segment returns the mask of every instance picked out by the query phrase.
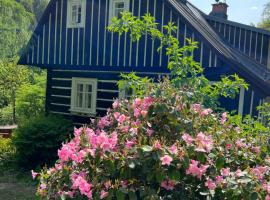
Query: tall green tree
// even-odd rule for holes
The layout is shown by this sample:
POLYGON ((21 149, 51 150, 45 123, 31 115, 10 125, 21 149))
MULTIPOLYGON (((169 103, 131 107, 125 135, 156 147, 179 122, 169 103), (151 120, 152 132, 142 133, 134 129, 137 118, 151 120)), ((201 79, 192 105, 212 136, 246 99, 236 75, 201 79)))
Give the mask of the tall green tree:
POLYGON ((264 10, 262 14, 262 20, 258 25, 258 27, 268 30, 270 30, 270 2, 266 4, 264 10))

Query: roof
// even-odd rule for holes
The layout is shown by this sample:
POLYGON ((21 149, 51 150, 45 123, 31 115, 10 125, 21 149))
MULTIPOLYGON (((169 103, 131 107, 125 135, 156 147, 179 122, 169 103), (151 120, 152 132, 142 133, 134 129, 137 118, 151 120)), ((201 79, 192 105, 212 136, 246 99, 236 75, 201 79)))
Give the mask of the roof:
MULTIPOLYGON (((216 49, 217 53, 225 57, 229 62, 234 70, 239 72, 250 78, 251 80, 256 79, 263 83, 269 87, 267 83, 270 79, 270 71, 264 66, 252 59, 245 55, 237 49, 232 47, 219 36, 212 28, 207 21, 208 17, 203 12, 187 1, 185 2, 177 0, 167 0, 170 4, 174 6, 179 13, 208 41, 210 45, 216 49)), ((262 29, 253 28, 259 31, 263 31, 262 29)), ((269 89, 266 88, 265 92, 269 93, 269 89)), ((264 89, 261 84, 260 88, 264 89)), ((265 31, 268 34, 270 34, 268 31, 265 31)))

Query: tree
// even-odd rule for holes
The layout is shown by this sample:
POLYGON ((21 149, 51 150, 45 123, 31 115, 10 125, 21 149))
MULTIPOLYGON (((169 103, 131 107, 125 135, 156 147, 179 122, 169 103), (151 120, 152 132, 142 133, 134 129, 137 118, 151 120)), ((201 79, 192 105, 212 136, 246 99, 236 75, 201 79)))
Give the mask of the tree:
POLYGON ((1 0, 0 3, 0 42, 1 46, 0 51, 0 59, 6 58, 10 59, 18 55, 19 50, 26 44, 30 36, 30 32, 33 28, 34 20, 34 15, 26 10, 21 4, 14 0, 1 0))
POLYGON ((12 113, 13 123, 17 122, 16 121, 16 99, 18 88, 22 86, 24 84, 29 81, 28 79, 29 71, 27 68, 20 66, 17 65, 17 60, 10 60, 4 59, 6 60, 0 60, 0 91, 3 91, 4 95, 5 98, 11 103, 12 109, 12 113))
POLYGON ((262 14, 262 20, 258 25, 259 28, 264 28, 262 29, 270 30, 270 2, 266 4, 264 10, 262 14))

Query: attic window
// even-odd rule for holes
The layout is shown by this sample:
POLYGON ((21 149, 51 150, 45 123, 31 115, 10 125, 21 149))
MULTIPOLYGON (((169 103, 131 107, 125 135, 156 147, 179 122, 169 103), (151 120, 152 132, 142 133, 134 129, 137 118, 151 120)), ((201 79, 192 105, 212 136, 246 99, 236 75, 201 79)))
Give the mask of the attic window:
POLYGON ((119 18, 121 17, 121 13, 127 11, 129 11, 129 0, 111 0, 110 3, 110 8, 109 23, 113 22, 112 21, 112 18, 115 17, 119 18))
POLYGON ((67 28, 83 28, 85 25, 85 19, 86 1, 84 0, 68 0, 67 13, 67 28))

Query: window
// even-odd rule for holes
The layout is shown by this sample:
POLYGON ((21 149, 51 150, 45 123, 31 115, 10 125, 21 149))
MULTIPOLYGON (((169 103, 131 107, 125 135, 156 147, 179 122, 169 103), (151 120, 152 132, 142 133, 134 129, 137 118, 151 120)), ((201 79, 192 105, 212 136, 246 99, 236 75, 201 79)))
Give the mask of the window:
POLYGON ((86 1, 84 0, 68 0, 68 4, 67 9, 68 7, 67 22, 67 27, 70 28, 77 28, 84 27, 85 25, 85 19, 86 1))
POLYGON ((77 78, 72 78, 72 84, 71 111, 74 112, 89 114, 96 114, 96 106, 97 86, 97 79, 77 78))
POLYGON ((111 23, 113 17, 117 17, 117 18, 121 17, 121 13, 125 11, 128 11, 129 9, 129 0, 111 0, 110 3, 110 10, 109 19, 109 23, 111 23))

